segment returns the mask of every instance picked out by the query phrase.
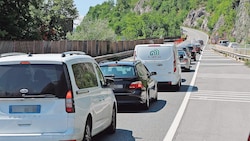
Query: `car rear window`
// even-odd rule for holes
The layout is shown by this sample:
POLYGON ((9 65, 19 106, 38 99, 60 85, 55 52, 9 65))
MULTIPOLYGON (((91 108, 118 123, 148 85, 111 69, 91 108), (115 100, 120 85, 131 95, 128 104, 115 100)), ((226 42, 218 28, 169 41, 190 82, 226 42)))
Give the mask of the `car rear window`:
POLYGON ((65 97, 67 90, 68 90, 64 72, 63 65, 47 64, 16 64, 14 65, 0 65, 0 97, 3 98, 35 97, 48 97, 48 96, 52 97, 65 98, 65 97))
POLYGON ((172 51, 171 47, 164 46, 166 47, 160 46, 162 47, 139 47, 137 52, 136 53, 137 57, 143 60, 165 60, 169 58, 172 54, 173 51, 172 51))
POLYGON ((102 66, 100 67, 102 72, 103 72, 104 76, 108 76, 121 77, 134 77, 135 75, 135 71, 133 66, 125 65, 112 65, 110 66, 102 66))

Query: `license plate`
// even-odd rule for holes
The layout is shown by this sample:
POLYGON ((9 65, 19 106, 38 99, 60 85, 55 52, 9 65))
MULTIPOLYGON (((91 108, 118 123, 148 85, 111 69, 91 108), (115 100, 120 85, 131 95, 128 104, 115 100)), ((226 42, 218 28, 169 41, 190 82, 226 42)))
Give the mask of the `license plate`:
POLYGON ((9 113, 40 113, 41 107, 41 105, 10 105, 9 108, 9 113))
POLYGON ((123 88, 123 85, 113 85, 113 88, 123 88))

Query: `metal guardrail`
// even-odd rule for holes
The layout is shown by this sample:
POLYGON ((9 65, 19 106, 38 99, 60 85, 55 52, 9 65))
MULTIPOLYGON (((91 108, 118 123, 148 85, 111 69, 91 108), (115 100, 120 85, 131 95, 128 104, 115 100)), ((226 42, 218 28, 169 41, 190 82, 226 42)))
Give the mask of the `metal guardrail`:
POLYGON ((231 48, 219 45, 213 45, 212 49, 216 51, 231 57, 235 58, 237 60, 250 60, 250 48, 247 47, 243 48, 231 48))
POLYGON ((118 60, 123 59, 129 57, 133 55, 134 50, 128 50, 130 51, 126 51, 113 54, 109 54, 100 56, 94 57, 95 59, 98 63, 106 60, 118 60))

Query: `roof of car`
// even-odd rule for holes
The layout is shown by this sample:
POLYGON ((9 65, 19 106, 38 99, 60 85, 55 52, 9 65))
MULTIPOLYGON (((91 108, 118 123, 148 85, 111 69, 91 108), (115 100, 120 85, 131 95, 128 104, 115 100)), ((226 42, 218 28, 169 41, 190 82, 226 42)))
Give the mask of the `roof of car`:
POLYGON ((68 52, 66 52, 64 53, 45 54, 34 54, 16 53, 7 53, 1 54, 0 58, 0 62, 4 62, 19 61, 33 61, 48 62, 66 62, 68 60, 79 58, 83 58, 94 59, 88 55, 84 54, 84 52, 72 52, 71 54, 68 52))
POLYGON ((170 46, 175 46, 175 44, 173 43, 165 43, 163 44, 139 44, 135 46, 138 47, 159 47, 157 46, 161 47, 170 46))

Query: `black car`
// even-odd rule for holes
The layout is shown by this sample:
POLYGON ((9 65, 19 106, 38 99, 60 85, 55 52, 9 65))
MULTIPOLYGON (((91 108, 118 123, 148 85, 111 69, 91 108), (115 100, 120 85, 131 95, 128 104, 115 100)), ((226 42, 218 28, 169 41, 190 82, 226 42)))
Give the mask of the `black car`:
POLYGON ((113 62, 109 62, 101 63, 100 66, 101 70, 103 73, 106 79, 112 79, 113 84, 110 85, 113 89, 118 105, 137 104, 138 104, 142 105, 144 109, 148 109, 150 106, 150 102, 152 101, 156 101, 158 97, 158 94, 157 81, 151 78, 152 75, 156 75, 156 72, 152 72, 150 73, 146 67, 139 61, 111 61, 113 62))

